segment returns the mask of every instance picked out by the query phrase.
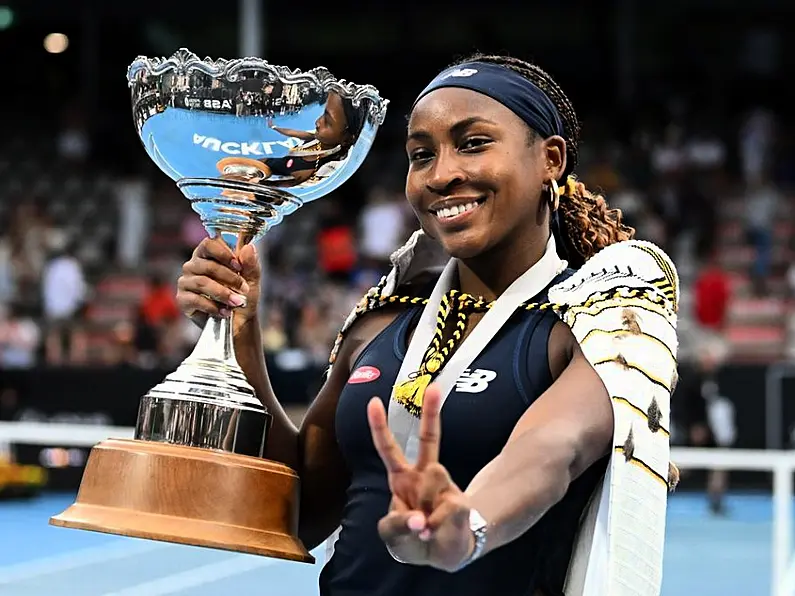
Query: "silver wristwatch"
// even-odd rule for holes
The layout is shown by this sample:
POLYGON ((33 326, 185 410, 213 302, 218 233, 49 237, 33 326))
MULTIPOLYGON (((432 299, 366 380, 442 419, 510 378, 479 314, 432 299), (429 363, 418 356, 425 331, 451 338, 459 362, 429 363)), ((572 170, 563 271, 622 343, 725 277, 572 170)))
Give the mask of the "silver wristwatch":
POLYGON ((468 557, 457 567, 455 571, 459 571, 469 565, 480 557, 486 545, 487 537, 487 530, 488 524, 481 514, 476 509, 471 509, 469 516, 469 525, 474 537, 474 548, 468 557))

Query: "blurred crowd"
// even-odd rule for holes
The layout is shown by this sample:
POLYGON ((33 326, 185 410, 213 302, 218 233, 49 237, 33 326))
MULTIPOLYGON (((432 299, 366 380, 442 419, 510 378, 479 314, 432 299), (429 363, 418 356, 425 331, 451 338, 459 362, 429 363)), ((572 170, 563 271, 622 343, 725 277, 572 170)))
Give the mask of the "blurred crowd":
MULTIPOLYGON (((63 167, 74 178, 70 193, 63 178, 49 184, 6 184, 0 191, 5 224, 0 237, 0 366, 28 368, 43 364, 51 366, 173 366, 189 353, 200 331, 177 311, 174 296, 181 265, 207 233, 174 184, 149 163, 147 173, 104 176, 90 166, 92 145, 77 116, 67 119, 53 148, 51 168, 63 167)), ((748 111, 737 123, 713 122, 705 115, 673 109, 662 127, 639 123, 624 140, 617 140, 606 123, 586 122, 579 175, 590 188, 601 191, 637 231, 637 236, 663 246, 675 260, 683 280, 681 324, 685 354, 708 341, 729 358, 735 345, 775 342, 768 358, 787 353, 790 334, 770 336, 789 316, 795 268, 788 268, 792 249, 791 196, 795 174, 792 136, 773 114, 761 108, 748 111)), ((402 195, 401 177, 407 166, 400 146, 374 153, 367 159, 380 165, 370 171, 391 171, 392 177, 361 173, 357 184, 304 207, 270 232, 257 248, 264 272, 262 305, 263 348, 284 366, 323 365, 341 321, 359 297, 387 271, 390 253, 415 229, 415 219, 402 195)), ((19 167, 19 153, 1 158, 0 173, 8 179, 19 167)))

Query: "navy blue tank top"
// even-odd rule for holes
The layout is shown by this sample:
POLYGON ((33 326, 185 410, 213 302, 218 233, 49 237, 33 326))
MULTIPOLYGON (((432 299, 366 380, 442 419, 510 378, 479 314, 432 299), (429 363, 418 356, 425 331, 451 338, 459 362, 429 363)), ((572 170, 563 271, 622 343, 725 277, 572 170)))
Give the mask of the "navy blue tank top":
MULTIPOLYGON (((351 481, 333 556, 320 574, 320 596, 480 596, 493 594, 503 596, 534 596, 537 590, 545 596, 562 596, 563 585, 581 515, 605 468, 606 458, 572 483, 565 497, 525 534, 455 574, 398 563, 391 558, 377 532, 378 521, 387 513, 391 497, 384 467, 373 445, 366 415, 366 403, 374 396, 381 396, 386 406, 408 345, 409 336, 423 309, 418 305, 398 315, 360 354, 339 400, 336 416, 336 437, 350 471, 351 481)), ((458 380, 442 408, 440 461, 460 488, 465 489, 477 473, 501 452, 520 416, 552 383, 548 354, 548 340, 558 317, 550 311, 517 311, 458 380)), ((573 272, 567 271, 552 283, 557 283, 573 272)), ((546 301, 546 292, 533 300, 546 301)))

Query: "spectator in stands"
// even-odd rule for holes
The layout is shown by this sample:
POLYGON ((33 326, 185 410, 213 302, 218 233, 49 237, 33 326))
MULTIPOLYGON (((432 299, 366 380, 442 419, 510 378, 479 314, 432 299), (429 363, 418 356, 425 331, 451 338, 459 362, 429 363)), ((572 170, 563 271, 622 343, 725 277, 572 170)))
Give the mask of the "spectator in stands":
POLYGON ((363 268, 379 271, 382 275, 387 273, 389 269, 389 257, 402 243, 407 235, 407 213, 402 195, 390 192, 386 189, 381 187, 374 187, 371 192, 359 218, 360 238, 360 249, 363 268))
POLYGON ((765 176, 771 163, 774 138, 774 131, 776 124, 774 116, 768 110, 758 107, 750 111, 740 128, 738 141, 741 164, 744 181, 747 185, 755 184, 765 176))
POLYGON ((706 250, 716 245, 719 215, 714 199, 715 190, 711 178, 698 169, 698 164, 694 163, 688 170, 682 178, 679 190, 679 199, 683 207, 680 220, 677 225, 680 232, 687 230, 695 239, 697 257, 703 255, 706 250))
MULTIPOLYGON (((165 356, 179 346, 169 344, 169 332, 180 322, 181 316, 175 302, 174 289, 160 274, 153 274, 149 280, 149 287, 146 294, 141 302, 135 337, 136 346, 141 354, 158 359, 165 356)), ((179 340, 179 334, 174 333, 172 339, 179 340)))
MULTIPOLYGON (((675 408, 687 434, 687 445, 694 447, 729 447, 733 444, 735 432, 733 417, 733 405, 720 395, 719 380, 719 372, 728 355, 725 341, 715 336, 702 339, 698 342, 694 362, 680 366, 680 380, 676 390, 675 408)), ((707 480, 707 491, 710 510, 716 515, 722 515, 726 513, 724 497, 728 487, 728 472, 724 470, 709 470, 707 480)))
POLYGON ((721 138, 708 126, 702 124, 696 126, 690 136, 685 143, 684 152, 689 167, 700 174, 709 176, 722 169, 725 164, 726 156, 726 147, 721 138))
POLYGON ((88 288, 81 263, 74 254, 72 245, 66 242, 56 250, 53 257, 44 268, 41 291, 44 315, 47 327, 46 348, 46 359, 49 364, 57 365, 67 363, 75 364, 84 362, 86 353, 86 338, 78 323, 88 298, 88 288))
POLYGON ((35 366, 41 339, 41 330, 36 321, 26 313, 18 303, 12 303, 8 306, 0 304, 0 366, 6 369, 11 368, 31 368, 35 366))
POLYGON ((164 279, 162 275, 156 273, 151 276, 149 280, 149 288, 141 304, 141 311, 145 323, 155 328, 162 328, 167 327, 182 316, 177 307, 174 296, 174 288, 164 279))
POLYGON ((730 282, 728 275, 719 264, 716 251, 712 250, 707 256, 706 262, 696 278, 693 288, 695 318, 702 334, 717 335, 721 334, 725 326, 731 293, 730 282))
MULTIPOLYGON (((718 374, 723 363, 728 357, 728 343, 724 334, 731 298, 731 282, 728 274, 720 264, 717 251, 711 239, 713 235, 705 231, 697 243, 697 254, 704 254, 704 263, 693 284, 695 322, 697 327, 694 340, 693 361, 680 367, 681 380, 677 389, 679 414, 686 431, 686 444, 695 447, 729 447, 734 441, 733 408, 729 402, 720 395, 718 374)), ((728 471, 710 470, 707 477, 707 488, 710 510, 716 515, 726 514, 724 497, 728 484, 728 471)))
POLYGON ((32 289, 36 287, 41 279, 48 256, 49 251, 58 251, 63 245, 64 239, 53 234, 54 231, 39 207, 33 200, 24 200, 16 205, 12 213, 9 228, 9 238, 12 263, 17 288, 19 295, 26 294, 32 289))
POLYGON ((17 286, 10 239, 7 235, 0 235, 0 304, 6 304, 13 300, 17 294, 17 286))
MULTIPOLYGON (((143 179, 135 176, 129 176, 115 183, 115 192, 119 217, 116 252, 119 264, 123 267, 133 269, 141 265, 144 255, 150 224, 151 217, 147 185, 143 179)), ((195 221, 200 218, 194 216, 195 221)))
POLYGON ((284 316, 282 309, 275 305, 267 308, 266 321, 263 326, 262 335, 263 347, 266 353, 275 353, 288 347, 288 337, 285 331, 284 316))
POLYGON ((684 139, 684 131, 682 127, 676 124, 670 124, 665 130, 663 140, 655 145, 651 153, 652 168, 658 176, 673 176, 681 172, 686 165, 684 139))
POLYGON ((148 361, 143 358, 137 344, 138 339, 136 326, 132 323, 127 321, 116 323, 110 333, 108 339, 108 344, 103 351, 102 356, 102 361, 105 366, 141 366, 146 367, 156 363, 154 359, 148 361))
POLYGON ((780 193, 772 182, 759 179, 752 181, 749 185, 745 200, 746 213, 745 218, 748 239, 755 253, 751 272, 757 293, 764 293, 771 271, 773 256, 773 242, 774 226, 781 202, 780 193))
POLYGON ((329 278, 342 283, 348 283, 357 264, 358 258, 353 227, 339 202, 332 198, 325 205, 327 211, 321 223, 317 238, 318 246, 318 259, 322 272, 329 278))
POLYGON ((302 309, 299 332, 297 337, 298 343, 296 347, 300 348, 307 354, 314 364, 322 366, 327 362, 328 353, 333 343, 333 334, 330 329, 328 320, 321 316, 322 306, 311 302, 306 302, 302 309))

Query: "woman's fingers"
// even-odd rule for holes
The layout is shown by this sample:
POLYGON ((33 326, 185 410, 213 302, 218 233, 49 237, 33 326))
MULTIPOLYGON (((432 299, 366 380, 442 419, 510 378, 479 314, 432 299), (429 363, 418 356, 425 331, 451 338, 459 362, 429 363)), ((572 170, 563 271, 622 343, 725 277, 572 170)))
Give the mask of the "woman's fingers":
POLYGON ((208 259, 202 258, 193 258, 183 265, 183 274, 186 276, 205 276, 210 278, 233 290, 245 295, 249 292, 249 285, 243 277, 243 276, 224 265, 208 259))
POLYGON ((370 400, 367 408, 368 420, 374 445, 385 466, 388 473, 392 474, 404 471, 409 465, 400 447, 388 427, 384 406, 380 398, 375 397, 370 400))
POLYGON ((219 237, 213 238, 206 238, 200 242, 194 251, 192 260, 197 259, 207 259, 212 260, 238 273, 243 269, 241 265, 231 248, 219 237))
POLYGON ((197 317, 199 313, 214 317, 228 317, 231 312, 231 308, 222 304, 203 295, 189 290, 178 290, 177 297, 177 304, 181 311, 188 317, 193 319, 197 317))
POLYGON ((416 467, 421 470, 431 465, 438 463, 441 435, 440 409, 441 405, 441 393, 438 385, 434 383, 426 388, 422 403, 422 409, 419 430, 419 446, 416 467))
POLYGON ((231 308, 243 306, 247 303, 246 297, 236 292, 206 276, 187 275, 179 278, 177 285, 177 302, 180 308, 184 312, 199 310, 208 314, 215 314, 205 309, 207 302, 217 302, 216 309, 223 307, 231 308))

